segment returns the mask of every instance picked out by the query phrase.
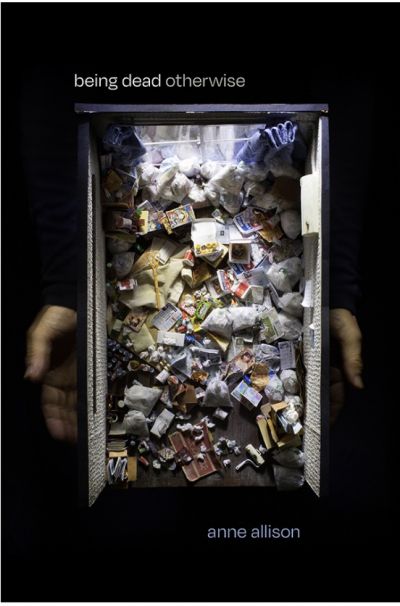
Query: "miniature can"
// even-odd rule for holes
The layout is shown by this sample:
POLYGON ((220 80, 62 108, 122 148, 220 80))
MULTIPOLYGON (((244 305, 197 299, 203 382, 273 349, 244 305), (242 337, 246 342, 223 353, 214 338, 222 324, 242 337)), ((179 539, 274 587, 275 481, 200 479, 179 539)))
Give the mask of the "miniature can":
POLYGON ((195 259, 193 250, 191 249, 189 249, 185 254, 183 260, 183 264, 188 267, 193 267, 194 265, 194 259, 195 259))
POLYGON ((132 228, 132 220, 131 220, 120 215, 115 217, 115 228, 120 229, 128 229, 132 228))
POLYGON ((134 289, 137 285, 137 280, 136 280, 132 278, 127 278, 117 282, 118 290, 122 292, 123 291, 127 291, 134 290, 134 289))

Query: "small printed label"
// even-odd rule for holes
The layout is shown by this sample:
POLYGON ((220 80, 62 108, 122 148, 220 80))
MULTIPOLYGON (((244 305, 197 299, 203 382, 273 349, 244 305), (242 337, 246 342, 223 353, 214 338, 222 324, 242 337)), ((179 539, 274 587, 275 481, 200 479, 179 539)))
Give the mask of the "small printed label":
POLYGON ((281 370, 289 369, 293 369, 296 367, 295 356, 295 348, 293 342, 290 341, 278 342, 280 357, 280 362, 281 370))
POLYGON ((176 307, 170 303, 167 303, 152 320, 152 324, 159 330, 168 331, 182 316, 181 311, 176 307))

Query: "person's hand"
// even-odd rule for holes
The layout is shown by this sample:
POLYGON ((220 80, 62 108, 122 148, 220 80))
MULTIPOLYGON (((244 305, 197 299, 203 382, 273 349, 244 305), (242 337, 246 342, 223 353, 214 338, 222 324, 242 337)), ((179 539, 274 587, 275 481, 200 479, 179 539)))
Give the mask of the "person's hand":
POLYGON ((331 337, 333 338, 332 349, 330 375, 331 422, 335 421, 344 403, 345 379, 354 387, 360 389, 364 388, 362 377, 362 358, 361 354, 362 336, 356 317, 347 309, 338 308, 330 310, 330 325, 331 337), (335 347, 339 349, 340 360, 335 357, 335 347))
POLYGON ((49 432, 53 438, 73 442, 77 440, 77 417, 76 412, 77 390, 76 345, 76 312, 71 309, 59 306, 44 306, 35 319, 28 331, 27 340, 26 371, 24 377, 34 382, 42 382, 42 396, 41 401, 44 418, 49 432))

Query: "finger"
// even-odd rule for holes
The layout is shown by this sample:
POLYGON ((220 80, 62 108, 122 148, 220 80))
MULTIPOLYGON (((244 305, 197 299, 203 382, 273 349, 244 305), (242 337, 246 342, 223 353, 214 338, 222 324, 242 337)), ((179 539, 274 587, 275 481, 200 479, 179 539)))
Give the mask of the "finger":
POLYGON ((51 334, 50 336, 44 328, 38 327, 28 331, 27 339, 26 370, 24 377, 36 382, 42 381, 50 366, 50 359, 52 344, 51 334))
POLYGON ((65 441, 75 443, 77 438, 77 425, 76 402, 76 390, 66 392, 53 386, 43 385, 42 392, 42 411, 48 431, 53 438, 60 441, 65 441))
POLYGON ((42 410, 46 425, 49 432, 52 437, 57 440, 64 440, 65 432, 65 425, 62 412, 65 398, 63 394, 55 387, 44 385, 42 389, 42 410))
POLYGON ((361 332, 354 330, 343 333, 341 344, 343 367, 346 377, 350 384, 357 388, 361 389, 364 387, 362 377, 362 364, 361 347, 362 345, 361 332))

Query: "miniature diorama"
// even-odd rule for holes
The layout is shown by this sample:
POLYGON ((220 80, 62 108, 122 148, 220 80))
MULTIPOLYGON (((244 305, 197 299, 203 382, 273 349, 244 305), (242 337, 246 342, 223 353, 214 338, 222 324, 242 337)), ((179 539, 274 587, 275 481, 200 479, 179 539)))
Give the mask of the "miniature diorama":
POLYGON ((100 171, 101 235, 106 253, 101 256, 104 286, 107 369, 105 479, 113 487, 230 486, 275 486, 279 490, 293 490, 304 484, 304 416, 307 412, 307 360, 303 350, 314 347, 313 317, 314 291, 312 276, 316 264, 316 239, 308 252, 314 268, 305 272, 306 243, 304 222, 300 179, 311 172, 309 162, 314 123, 297 124, 296 120, 269 117, 267 124, 138 124, 104 116, 96 141, 100 171))

